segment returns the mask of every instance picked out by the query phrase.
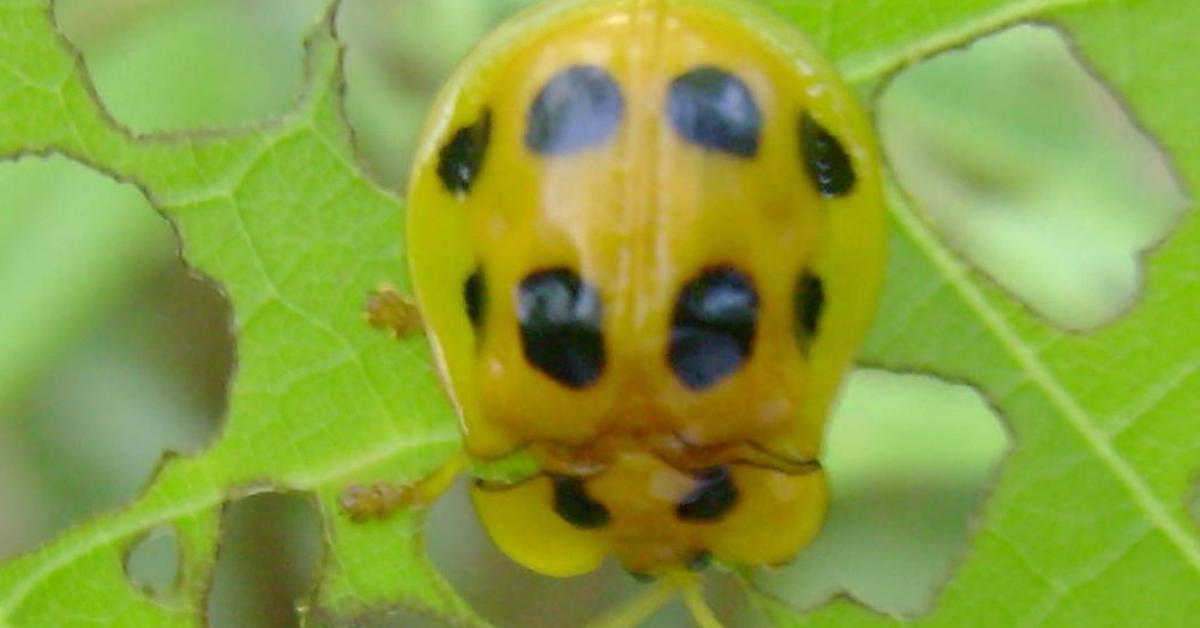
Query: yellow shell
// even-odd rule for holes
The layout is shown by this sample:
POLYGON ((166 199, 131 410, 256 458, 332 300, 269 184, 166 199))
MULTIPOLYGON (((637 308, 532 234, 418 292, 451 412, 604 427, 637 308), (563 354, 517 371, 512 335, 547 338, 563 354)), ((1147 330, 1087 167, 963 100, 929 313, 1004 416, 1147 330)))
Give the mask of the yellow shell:
POLYGON ((831 67, 800 34, 751 3, 731 0, 561 0, 541 4, 500 28, 459 69, 438 100, 415 163, 409 194, 408 240, 414 284, 440 367, 460 415, 468 455, 490 461, 523 449, 541 461, 544 472, 511 486, 479 484, 473 493, 477 509, 496 544, 517 561, 545 574, 570 575, 592 570, 610 553, 635 572, 652 573, 685 566, 708 554, 742 565, 785 562, 813 537, 823 518, 827 496, 818 457, 827 412, 873 314, 882 278, 885 237, 878 157, 869 124, 831 67))

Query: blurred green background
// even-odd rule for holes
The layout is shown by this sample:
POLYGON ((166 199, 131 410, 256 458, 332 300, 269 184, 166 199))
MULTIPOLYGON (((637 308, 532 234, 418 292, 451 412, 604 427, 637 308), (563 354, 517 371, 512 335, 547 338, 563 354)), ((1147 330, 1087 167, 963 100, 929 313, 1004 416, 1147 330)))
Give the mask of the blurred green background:
MULTIPOLYGON (((60 157, 30 157, 0 164, 0 366, 0 560, 34 548, 81 519, 128 502, 148 480, 163 451, 199 451, 218 434, 235 353, 230 314, 218 288, 181 266, 175 235, 135 188, 60 157)), ((1115 99, 1074 62, 1061 36, 1047 27, 1020 27, 906 72, 883 93, 876 114, 883 144, 896 171, 949 243, 1056 325, 1085 330, 1112 320, 1132 303, 1139 288, 1139 252, 1163 237, 1184 206, 1183 194, 1160 154, 1142 137, 1115 99)), ((925 609, 967 545, 969 525, 1008 444, 1004 427, 973 389, 920 376, 863 371, 854 376, 834 420, 827 452, 836 497, 829 524, 816 544, 787 569, 758 580, 802 608, 843 590, 888 613, 913 614, 925 609)), ((81 51, 100 97, 114 118, 139 134, 244 125, 286 111, 303 87, 302 41, 326 9, 324 0, 59 0, 56 13, 67 39, 81 51)), ((416 134, 435 90, 475 41, 528 0, 345 0, 336 23, 347 48, 346 116, 354 128, 365 171, 387 188, 401 190, 416 134)), ((302 496, 258 496, 231 506, 209 614, 214 626, 295 626, 295 601, 311 587, 320 557, 318 519, 302 496)), ((564 581, 536 577, 512 565, 485 540, 460 487, 433 510, 430 543, 434 557, 475 606, 502 626, 577 625, 642 587, 611 566, 594 577, 564 581)), ((129 575, 152 592, 171 585, 174 556, 170 536, 152 536, 129 557, 129 575)), ((754 624, 728 576, 713 574, 713 601, 735 626, 754 624)), ((655 618, 655 625, 688 625, 678 604, 655 618)), ((392 616, 379 625, 417 625, 418 618, 392 616)))

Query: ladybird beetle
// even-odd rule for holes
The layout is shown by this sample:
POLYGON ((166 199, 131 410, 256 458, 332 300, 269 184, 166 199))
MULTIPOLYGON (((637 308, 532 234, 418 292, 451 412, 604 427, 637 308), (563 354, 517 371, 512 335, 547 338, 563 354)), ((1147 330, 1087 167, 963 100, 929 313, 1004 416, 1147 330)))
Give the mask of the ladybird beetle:
POLYGON ((824 517, 828 495, 818 456, 827 412, 873 314, 882 279, 885 239, 880 170, 870 125, 833 69, 799 33, 748 0, 550 0, 505 24, 468 58, 440 95, 422 140, 410 181, 407 227, 413 285, 441 373, 461 419, 467 456, 490 462, 523 451, 540 463, 540 472, 515 482, 475 481, 471 498, 491 538, 513 560, 546 575, 567 576, 589 572, 612 555, 634 574, 661 575, 704 564, 708 557, 741 566, 785 563, 814 537, 824 517))

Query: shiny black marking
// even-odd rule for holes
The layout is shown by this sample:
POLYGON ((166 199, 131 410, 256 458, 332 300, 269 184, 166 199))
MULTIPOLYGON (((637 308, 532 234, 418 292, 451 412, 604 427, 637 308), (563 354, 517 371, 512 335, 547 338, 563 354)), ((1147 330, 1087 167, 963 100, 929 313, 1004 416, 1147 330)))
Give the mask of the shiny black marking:
POLYGON ((607 509, 604 505, 587 495, 583 482, 579 477, 557 476, 552 476, 554 488, 555 510, 557 514, 574 527, 582 529, 595 529, 603 527, 610 522, 611 517, 607 509))
POLYGON ((603 143, 613 134, 623 115, 624 103, 620 88, 606 70, 598 66, 578 65, 570 67, 556 75, 542 88, 528 111, 525 139, 526 146, 533 152, 546 155, 555 155, 573 152, 603 143))
POLYGON ((599 297, 595 289, 583 282, 577 274, 565 267, 531 273, 520 284, 517 304, 523 350, 528 361, 539 370, 564 385, 578 389, 593 383, 602 373, 606 359, 604 340, 601 327, 602 309, 599 297))
POLYGON ((478 120, 472 124, 458 129, 447 144, 439 151, 438 175, 447 190, 459 196, 463 196, 468 192, 481 171, 486 155, 491 133, 491 109, 485 109, 478 120))
POLYGON ((693 476, 698 485, 676 506, 676 514, 682 520, 694 522, 714 522, 726 515, 736 504, 738 497, 738 490, 727 467, 720 466, 704 470, 693 476))
POLYGON ((842 196, 851 192, 856 182, 856 176, 851 162, 841 143, 807 113, 803 113, 800 122, 800 141, 805 168, 817 189, 823 196, 830 197, 842 196))
POLYGON ((486 292, 486 281, 481 267, 477 269, 468 277, 463 286, 463 297, 467 314, 473 326, 478 330, 482 327, 483 319, 486 314, 487 303, 486 292))
POLYGON ((708 269, 683 287, 675 306, 668 359, 672 370, 684 385, 694 390, 707 389, 735 372, 752 353, 758 313, 758 295, 751 280, 733 268, 722 266, 708 269))
POLYGON ((761 121, 760 111, 748 86, 735 76, 724 70, 710 66, 703 66, 690 71, 676 78, 671 84, 667 107, 667 114, 676 132, 687 141, 705 148, 744 158, 754 157, 758 150, 761 121))
POLYGON ((794 299, 795 333, 802 350, 808 351, 818 332, 825 304, 825 294, 823 282, 820 277, 805 271, 797 280, 794 292, 794 299))

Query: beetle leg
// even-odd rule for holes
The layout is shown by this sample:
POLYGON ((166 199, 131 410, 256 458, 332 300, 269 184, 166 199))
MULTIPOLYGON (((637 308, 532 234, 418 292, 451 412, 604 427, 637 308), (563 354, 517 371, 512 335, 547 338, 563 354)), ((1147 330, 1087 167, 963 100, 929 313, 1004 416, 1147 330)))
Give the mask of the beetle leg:
POLYGON ((466 465, 465 455, 457 454, 427 476, 414 483, 401 483, 381 482, 365 485, 351 485, 345 489, 339 499, 339 505, 353 521, 360 522, 378 519, 384 519, 401 509, 423 508, 431 504, 450 487, 453 481, 466 465))
POLYGON ((384 282, 368 294, 364 310, 367 321, 373 328, 390 331, 397 339, 423 330, 423 324, 416 304, 411 297, 402 294, 391 284, 384 282))

